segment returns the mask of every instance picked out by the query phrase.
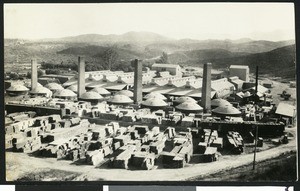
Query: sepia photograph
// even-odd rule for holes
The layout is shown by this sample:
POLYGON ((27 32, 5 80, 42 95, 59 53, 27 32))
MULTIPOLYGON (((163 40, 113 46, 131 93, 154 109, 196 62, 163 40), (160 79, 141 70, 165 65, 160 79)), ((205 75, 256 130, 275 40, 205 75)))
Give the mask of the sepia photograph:
POLYGON ((5 3, 3 7, 4 19, 4 57, 5 147, 5 163, 6 181, 20 182, 69 181, 212 181, 233 181, 248 182, 271 181, 297 181, 297 123, 295 15, 294 3, 77 3, 5 3))

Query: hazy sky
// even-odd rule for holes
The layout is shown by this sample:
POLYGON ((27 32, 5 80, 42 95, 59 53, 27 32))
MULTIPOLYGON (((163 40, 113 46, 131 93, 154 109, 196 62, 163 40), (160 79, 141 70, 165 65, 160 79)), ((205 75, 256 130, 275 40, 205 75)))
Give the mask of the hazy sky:
POLYGON ((294 5, 291 3, 162 3, 120 3, 116 4, 111 3, 107 4, 4 4, 4 38, 27 38, 32 39, 61 37, 92 33, 97 34, 120 34, 132 31, 146 31, 158 33, 176 39, 184 38, 205 39, 235 39, 247 37, 254 39, 275 40, 280 40, 295 39, 294 5))

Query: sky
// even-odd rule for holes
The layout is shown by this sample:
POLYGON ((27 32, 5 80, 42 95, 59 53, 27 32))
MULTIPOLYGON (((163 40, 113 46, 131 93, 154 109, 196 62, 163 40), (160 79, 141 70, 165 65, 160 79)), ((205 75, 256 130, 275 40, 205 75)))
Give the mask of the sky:
POLYGON ((275 41, 295 39, 295 31, 294 8, 293 3, 98 3, 96 4, 4 4, 4 38, 40 39, 43 38, 56 38, 86 34, 122 34, 131 31, 144 31, 157 33, 171 38, 178 39, 188 38, 201 40, 208 39, 228 39, 251 38, 257 40, 271 40, 275 41))

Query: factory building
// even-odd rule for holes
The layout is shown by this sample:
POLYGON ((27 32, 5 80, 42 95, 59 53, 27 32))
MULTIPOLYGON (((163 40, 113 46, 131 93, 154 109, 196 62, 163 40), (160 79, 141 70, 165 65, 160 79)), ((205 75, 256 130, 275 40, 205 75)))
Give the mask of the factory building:
POLYGON ((158 72, 166 72, 166 70, 170 74, 174 76, 182 76, 182 74, 181 67, 179 65, 171 64, 158 64, 156 63, 151 66, 152 70, 154 70, 158 72))
POLYGON ((240 79, 246 82, 249 82, 250 81, 249 74, 249 67, 245 65, 230 65, 229 69, 230 77, 238 76, 239 78, 240 79))

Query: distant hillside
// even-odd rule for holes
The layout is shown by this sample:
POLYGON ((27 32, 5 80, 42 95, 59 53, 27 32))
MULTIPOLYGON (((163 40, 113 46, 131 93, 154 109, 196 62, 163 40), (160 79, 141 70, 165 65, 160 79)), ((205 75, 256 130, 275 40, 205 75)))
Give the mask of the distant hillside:
POLYGON ((254 53, 258 53, 270 51, 277 48, 293 44, 296 42, 294 40, 282 41, 275 42, 271 41, 265 41, 261 40, 259 41, 255 41, 245 38, 246 39, 232 40, 201 40, 184 39, 175 41, 163 42, 155 43, 145 46, 150 49, 156 49, 170 53, 173 53, 179 51, 201 50, 208 49, 221 49, 226 50, 231 52, 254 53))
POLYGON ((245 55, 249 55, 249 53, 241 52, 231 52, 227 50, 221 49, 205 49, 201 50, 197 50, 185 51, 180 51, 173 53, 169 55, 169 61, 172 63, 177 63, 184 62, 190 60, 202 60, 213 59, 228 58, 241 56, 245 55))
POLYGON ((184 39, 177 40, 163 36, 159 34, 148 32, 129 32, 119 35, 113 34, 109 35, 91 34, 52 39, 31 40, 17 39, 4 39, 4 58, 5 64, 10 64, 13 62, 29 62, 34 57, 38 59, 38 62, 43 62, 51 64, 76 64, 78 56, 85 56, 87 63, 94 64, 103 68, 107 67, 107 62, 104 57, 108 50, 113 50, 117 57, 114 63, 118 64, 114 67, 118 67, 125 63, 130 66, 129 61, 136 58, 142 59, 146 62, 152 63, 162 55, 162 52, 168 52, 168 59, 170 63, 188 65, 195 65, 202 64, 206 62, 212 62, 216 68, 225 68, 231 64, 244 64, 248 65, 253 69, 256 64, 259 64, 262 72, 280 76, 290 76, 294 74, 293 61, 295 58, 295 40, 273 42, 261 40, 257 41, 247 38, 232 40, 228 39, 222 40, 216 40, 210 39, 206 40, 184 39))
POLYGON ((296 74, 295 63, 294 64, 296 53, 295 44, 276 49, 268 52, 252 54, 248 55, 234 57, 222 58, 210 58, 202 60, 191 60, 180 63, 184 65, 189 65, 198 66, 203 64, 209 62, 213 63, 213 68, 227 68, 231 65, 248 65, 253 73, 257 64, 259 67, 259 72, 263 74, 267 74, 281 77, 286 78, 290 78, 294 79, 296 74))
POLYGON ((89 34, 74 36, 61 38, 49 39, 42 39, 42 41, 55 41, 66 42, 87 43, 102 44, 107 43, 105 44, 120 43, 129 43, 144 44, 144 43, 148 44, 157 42, 170 41, 174 39, 172 39, 155 33, 147 32, 137 32, 131 31, 133 32, 128 32, 120 35, 112 34, 107 35, 95 34, 89 34))
POLYGON ((143 50, 145 51, 139 51, 135 49, 132 49, 128 47, 122 48, 111 46, 113 47, 108 47, 92 45, 87 45, 89 46, 71 47, 57 52, 57 54, 70 55, 81 55, 95 58, 100 57, 105 54, 105 53, 108 49, 112 49, 117 53, 120 60, 131 60, 135 58, 143 59, 148 58, 157 57, 159 54, 151 52, 152 51, 143 50))

